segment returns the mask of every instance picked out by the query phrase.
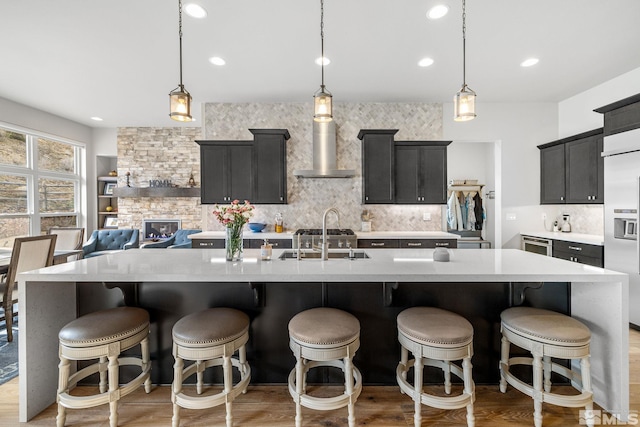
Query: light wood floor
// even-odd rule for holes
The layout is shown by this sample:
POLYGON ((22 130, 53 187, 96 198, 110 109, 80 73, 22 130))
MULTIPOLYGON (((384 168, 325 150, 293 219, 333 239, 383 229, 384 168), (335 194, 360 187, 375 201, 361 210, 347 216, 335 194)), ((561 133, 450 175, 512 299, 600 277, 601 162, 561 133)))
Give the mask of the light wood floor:
MULTIPOLYGON (((234 426, 269 427, 294 426, 295 407, 285 386, 266 386, 250 386, 248 393, 239 397, 234 403, 234 426)), ((477 427, 528 427, 533 425, 532 417, 533 407, 531 399, 510 387, 506 394, 499 393, 497 386, 477 386, 475 410, 477 427)), ((356 405, 357 425, 382 427, 413 426, 413 402, 408 396, 400 394, 397 386, 365 387, 356 405)), ((142 427, 170 426, 172 413, 169 386, 154 387, 149 395, 140 390, 120 400, 118 425, 142 427)), ((56 408, 54 404, 28 423, 18 423, 18 383, 17 378, 0 387, 0 427, 31 426, 55 426, 56 408)), ((630 356, 631 410, 640 411, 640 332, 630 330, 630 356)), ((108 426, 108 405, 82 410, 69 410, 66 426, 79 427, 108 426)), ((181 426, 225 426, 224 415, 224 406, 205 410, 181 410, 181 426)), ((466 426, 465 409, 451 411, 437 410, 423 406, 423 426, 447 427, 452 426, 466 426)), ((303 426, 319 426, 323 427, 346 426, 346 408, 325 412, 315 411, 303 408, 303 426)), ((544 427, 560 427, 579 426, 578 409, 561 408, 547 404, 543 405, 544 427)))

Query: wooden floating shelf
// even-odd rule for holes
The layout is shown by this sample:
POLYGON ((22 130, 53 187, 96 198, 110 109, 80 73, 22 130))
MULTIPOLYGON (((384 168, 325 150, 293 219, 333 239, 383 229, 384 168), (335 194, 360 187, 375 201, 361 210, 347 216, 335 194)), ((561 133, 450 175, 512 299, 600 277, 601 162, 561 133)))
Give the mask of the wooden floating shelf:
POLYGON ((143 188, 129 187, 115 187, 113 197, 200 197, 201 193, 199 187, 188 188, 162 187, 147 187, 143 188))

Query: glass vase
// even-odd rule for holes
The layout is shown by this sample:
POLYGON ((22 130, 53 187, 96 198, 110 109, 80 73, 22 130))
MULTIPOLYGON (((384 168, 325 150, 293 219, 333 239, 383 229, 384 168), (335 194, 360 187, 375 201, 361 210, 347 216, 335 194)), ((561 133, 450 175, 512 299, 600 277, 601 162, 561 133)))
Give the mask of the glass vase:
POLYGON ((242 227, 226 227, 225 245, 226 259, 228 261, 241 261, 243 254, 243 231, 242 227))

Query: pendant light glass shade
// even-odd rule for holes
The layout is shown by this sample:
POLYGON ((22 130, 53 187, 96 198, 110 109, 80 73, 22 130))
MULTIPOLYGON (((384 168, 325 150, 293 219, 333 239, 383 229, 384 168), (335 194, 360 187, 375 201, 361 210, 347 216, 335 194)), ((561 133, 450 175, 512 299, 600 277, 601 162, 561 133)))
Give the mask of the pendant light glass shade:
POLYGON ((175 120, 180 121, 192 121, 193 119, 190 112, 191 100, 191 95, 186 90, 182 84, 179 87, 173 90, 170 94, 170 117, 175 120))
POLYGON ((322 85, 318 91, 314 95, 314 120, 320 122, 326 122, 332 120, 332 96, 330 92, 322 85))
POLYGON ((184 87, 182 80, 182 0, 179 0, 178 4, 179 6, 179 61, 180 81, 178 87, 169 93, 170 99, 170 118, 177 121, 188 122, 192 121, 193 119, 191 115, 191 95, 184 87))
POLYGON ((476 93, 465 85, 461 89, 454 97, 454 121, 466 121, 471 120, 476 117, 475 108, 475 103, 476 93))

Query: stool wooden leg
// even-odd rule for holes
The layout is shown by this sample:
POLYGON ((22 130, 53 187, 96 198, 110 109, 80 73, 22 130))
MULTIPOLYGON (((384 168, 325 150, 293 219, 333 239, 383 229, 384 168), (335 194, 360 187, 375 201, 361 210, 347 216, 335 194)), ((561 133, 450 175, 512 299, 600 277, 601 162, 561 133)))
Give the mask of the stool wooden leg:
POLYGON ((107 390, 107 357, 103 356, 99 358, 98 366, 99 372, 99 389, 100 393, 105 393, 107 390))
MULTIPOLYGON (((141 341, 141 351, 142 367, 142 371, 148 373, 150 369, 149 362, 150 364, 150 360, 149 343, 148 338, 146 338, 141 341)), ((145 392, 150 394, 151 388, 151 378, 149 374, 144 383, 145 392)))
MULTIPOLYGON (((246 349, 245 345, 242 345, 238 350, 240 366, 241 366, 241 377, 247 374, 248 370, 248 366, 246 356, 246 349)), ((246 387, 243 391, 242 389, 242 394, 246 394, 247 390, 246 387)))
POLYGON ((406 367, 408 362, 408 350, 404 347, 402 345, 401 350, 401 358, 400 363, 403 365, 402 378, 406 380, 407 376, 407 371, 406 367))
POLYGON ((551 391, 551 375, 552 369, 551 360, 550 356, 544 356, 543 359, 544 382, 544 391, 548 393, 549 392, 551 391))
POLYGON ((473 397, 475 392, 474 387, 472 376, 472 366, 470 357, 468 357, 463 359, 462 366, 463 364, 463 372, 464 392, 472 396, 471 401, 466 407, 467 409, 467 421, 468 427, 475 427, 475 419, 473 406, 473 397))
POLYGON ((223 365, 224 387, 224 391, 226 395, 226 423, 227 427, 232 427, 233 423, 232 408, 232 403, 233 399, 229 395, 232 391, 233 386, 232 375, 232 368, 231 357, 224 355, 223 358, 223 365))
POLYGON ((204 365, 200 359, 195 362, 196 366, 196 391, 198 395, 202 394, 203 387, 204 365))
POLYGON ((182 358, 176 355, 174 366, 174 379, 172 387, 173 416, 172 419, 172 427, 178 427, 180 422, 179 417, 180 406, 176 402, 176 395, 182 392, 182 387, 184 363, 182 358))
POLYGON ((110 423, 110 427, 117 427, 118 421, 118 411, 119 389, 119 374, 118 355, 110 355, 108 358, 108 368, 109 390, 109 397, 110 415, 109 419, 110 423))
MULTIPOLYGON (((66 391, 68 387, 68 383, 70 367, 70 361, 64 357, 60 357, 60 364, 58 364, 59 372, 58 395, 66 391)), ((58 402, 58 413, 56 419, 56 423, 57 427, 64 427, 65 422, 66 418, 66 408, 58 402)))
POLYGON ((346 393, 349 397, 348 412, 348 423, 349 427, 355 427, 355 414, 354 410, 355 402, 352 397, 354 384, 353 370, 353 366, 351 356, 344 357, 344 367, 345 383, 346 393))
POLYGON ((421 355, 414 354, 415 361, 414 364, 414 397, 413 395, 415 413, 414 414, 414 427, 421 427, 421 397, 423 385, 423 363, 421 355))
POLYGON ((446 365, 444 369, 443 367, 444 377, 444 385, 446 395, 451 393, 451 362, 446 362, 446 365))
POLYGON ((295 419, 296 427, 301 427, 302 423, 302 413, 301 408, 300 395, 303 394, 303 384, 305 380, 304 368, 301 356, 296 354, 296 392, 298 396, 296 400, 296 415, 295 419))
MULTIPOLYGON (((590 369, 590 363, 589 356, 581 358, 581 365, 582 392, 592 392, 591 380, 590 369)), ((585 407, 586 422, 588 427, 594 427, 593 404, 592 399, 585 407)))
POLYGON ((534 427, 542 427, 542 407, 543 375, 542 356, 534 352, 533 357, 533 389, 534 411, 534 427))
POLYGON ((501 349, 500 372, 500 385, 499 385, 501 393, 505 393, 507 389, 507 385, 506 374, 505 369, 508 373, 509 365, 509 357, 510 343, 504 335, 501 340, 501 349))

